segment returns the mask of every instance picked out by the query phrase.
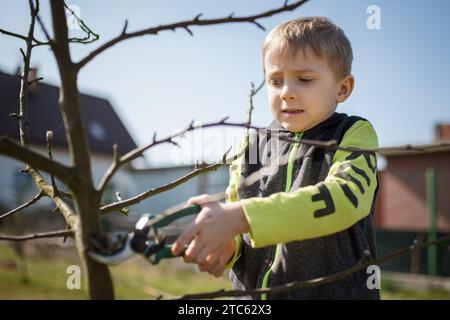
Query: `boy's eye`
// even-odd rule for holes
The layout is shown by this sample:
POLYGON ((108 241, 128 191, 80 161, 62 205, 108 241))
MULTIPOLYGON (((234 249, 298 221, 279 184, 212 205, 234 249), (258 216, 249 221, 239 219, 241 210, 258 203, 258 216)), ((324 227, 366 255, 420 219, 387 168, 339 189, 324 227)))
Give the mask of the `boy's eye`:
POLYGON ((278 86, 282 84, 282 79, 270 79, 269 82, 271 85, 278 86))
POLYGON ((313 81, 313 79, 309 78, 298 78, 299 81, 305 83, 309 83, 313 81))

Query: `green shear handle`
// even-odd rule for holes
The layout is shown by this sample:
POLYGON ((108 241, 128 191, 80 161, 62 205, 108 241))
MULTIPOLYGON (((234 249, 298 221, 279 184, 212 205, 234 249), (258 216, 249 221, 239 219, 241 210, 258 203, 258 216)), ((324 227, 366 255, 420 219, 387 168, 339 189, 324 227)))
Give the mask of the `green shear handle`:
MULTIPOLYGON (((158 229, 162 228, 174 222, 175 220, 192 215, 197 215, 201 210, 201 206, 197 205, 191 205, 176 211, 172 212, 166 212, 160 215, 149 221, 150 226, 156 233, 158 229)), ((174 243, 170 243, 165 245, 158 248, 155 253, 148 257, 148 260, 153 264, 157 264, 163 259, 168 259, 181 256, 184 254, 184 249, 181 254, 177 255, 173 255, 171 250, 174 243)))
MULTIPOLYGON (((146 224, 145 222, 145 228, 148 232, 152 230, 154 231, 155 235, 158 235, 158 229, 162 228, 169 225, 178 219, 192 215, 197 215, 202 209, 200 205, 195 204, 187 206, 178 205, 168 209, 150 218, 146 224)), ((163 259, 167 259, 177 257, 184 255, 184 249, 181 254, 174 256, 171 251, 173 243, 166 244, 164 241, 151 249, 146 255, 148 260, 153 264, 158 264, 163 259)), ((224 191, 210 196, 210 201, 219 201, 227 197, 224 191)))

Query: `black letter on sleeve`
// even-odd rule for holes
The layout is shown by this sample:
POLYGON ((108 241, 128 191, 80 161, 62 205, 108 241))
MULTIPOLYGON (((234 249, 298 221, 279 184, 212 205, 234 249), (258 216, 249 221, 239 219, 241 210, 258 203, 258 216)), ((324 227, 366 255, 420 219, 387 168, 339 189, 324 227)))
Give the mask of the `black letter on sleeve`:
POLYGON ((320 201, 324 201, 326 206, 323 208, 315 211, 314 213, 314 217, 317 218, 325 216, 331 214, 335 212, 335 206, 333 200, 329 191, 325 184, 321 183, 317 185, 317 186, 319 190, 319 193, 312 196, 312 201, 315 202, 320 201))
POLYGON ((353 205, 356 209, 358 205, 358 200, 354 193, 353 192, 346 183, 339 181, 339 184, 343 191, 345 195, 353 205))
POLYGON ((366 153, 358 152, 354 151, 356 152, 353 152, 348 156, 344 159, 347 160, 353 160, 360 156, 361 154, 364 157, 370 170, 374 173, 376 172, 376 157, 374 152, 366 153), (375 159, 375 165, 372 165, 371 158, 372 155, 375 159))

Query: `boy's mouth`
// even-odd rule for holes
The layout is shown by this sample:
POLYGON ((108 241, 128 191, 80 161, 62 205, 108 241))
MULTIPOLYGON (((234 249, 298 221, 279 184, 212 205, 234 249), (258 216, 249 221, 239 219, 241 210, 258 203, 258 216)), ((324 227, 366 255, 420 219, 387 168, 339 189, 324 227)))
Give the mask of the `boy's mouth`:
POLYGON ((304 112, 304 110, 303 109, 291 108, 287 108, 282 110, 282 113, 287 114, 299 114, 304 112))

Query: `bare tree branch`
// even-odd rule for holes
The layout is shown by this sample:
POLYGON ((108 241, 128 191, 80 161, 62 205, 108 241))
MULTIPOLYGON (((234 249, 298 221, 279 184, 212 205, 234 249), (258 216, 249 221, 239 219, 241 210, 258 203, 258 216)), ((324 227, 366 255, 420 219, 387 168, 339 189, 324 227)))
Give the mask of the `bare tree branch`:
MULTIPOLYGON (((78 222, 78 217, 75 213, 60 196, 56 195, 52 186, 50 186, 40 174, 40 173, 33 169, 28 166, 25 170, 32 178, 36 185, 38 189, 42 190, 46 196, 50 198, 55 204, 64 217, 66 222, 70 225, 72 230, 77 230, 78 222)), ((63 194, 66 196, 66 193, 63 194)))
MULTIPOLYGON (((200 128, 206 128, 220 126, 227 126, 249 128, 259 130, 271 130, 266 128, 254 126, 247 123, 236 123, 226 122, 227 117, 219 121, 203 124, 200 126, 193 126, 193 122, 185 129, 169 137, 159 140, 156 139, 156 134, 154 137, 153 142, 139 148, 132 150, 118 159, 116 158, 110 166, 105 174, 102 178, 97 188, 102 193, 110 180, 117 170, 126 163, 136 159, 149 149, 159 144, 166 143, 174 143, 173 139, 177 137, 182 136, 187 132, 200 128)), ((445 142, 429 145, 408 145, 396 147, 368 148, 350 147, 339 146, 336 140, 324 141, 305 139, 296 140, 282 137, 280 139, 295 143, 299 142, 305 144, 333 150, 339 150, 351 152, 357 152, 366 153, 400 151, 404 150, 421 152, 446 148, 450 148, 450 143, 445 142)))
POLYGON ((34 79, 30 81, 28 81, 28 85, 31 86, 33 83, 38 82, 44 79, 43 77, 39 77, 39 78, 34 79))
POLYGON ((3 34, 17 38, 21 39, 25 41, 27 41, 27 37, 16 33, 5 30, 0 28, 0 33, 3 34))
POLYGON ((73 43, 77 43, 88 44, 93 42, 99 39, 99 35, 98 35, 90 29, 78 15, 64 3, 64 7, 73 15, 78 22, 81 29, 86 33, 86 37, 84 38, 69 38, 69 42, 73 43), (92 36, 93 38, 90 37, 92 36))
POLYGON ((48 45, 49 44, 53 44, 53 41, 45 25, 41 19, 39 15, 37 15, 37 20, 47 40, 48 45))
POLYGON ((63 120, 70 154, 79 177, 77 184, 71 187, 76 205, 79 225, 71 228, 76 231, 75 241, 81 262, 85 269, 85 276, 89 297, 93 299, 114 299, 114 292, 112 278, 108 266, 99 263, 87 256, 86 252, 92 245, 89 239, 89 235, 102 233, 100 221, 100 209, 101 195, 95 189, 93 182, 90 153, 80 109, 79 92, 77 81, 77 72, 73 63, 70 52, 67 23, 63 1, 52 0, 50 3, 53 26, 53 32, 54 38, 52 48, 58 67, 61 83, 59 106, 63 120))
POLYGON ((53 173, 69 186, 73 183, 68 180, 76 179, 73 169, 66 167, 35 152, 29 148, 27 112, 27 101, 29 85, 33 82, 28 80, 28 75, 30 68, 30 62, 32 50, 35 45, 31 41, 36 41, 34 38, 34 31, 35 21, 39 12, 39 0, 36 0, 36 6, 34 6, 32 0, 29 0, 30 12, 31 17, 28 35, 25 39, 27 44, 26 53, 21 49, 23 60, 23 72, 21 78, 19 106, 19 115, 14 115, 19 119, 20 139, 20 145, 13 140, 3 135, 0 135, 0 154, 4 154, 24 162, 28 164, 25 170, 32 178, 38 188, 46 196, 52 199, 64 217, 67 223, 75 230, 78 224, 78 218, 70 207, 60 197, 55 194, 54 188, 50 186, 36 169, 40 169, 53 173))
MULTIPOLYGON (((132 198, 103 206, 101 207, 102 215, 112 211, 123 210, 126 206, 138 203, 143 200, 152 196, 169 190, 197 176, 217 169, 225 164, 231 163, 234 160, 242 156, 245 150, 241 150, 241 152, 227 159, 226 156, 229 153, 230 149, 225 152, 222 158, 222 160, 210 165, 199 168, 195 166, 194 171, 170 183, 160 187, 150 189, 132 198)), ((115 144, 113 149, 114 151, 113 162, 99 184, 99 189, 102 194, 106 186, 109 181, 122 164, 118 154, 117 145, 115 144)), ((249 108, 247 112, 248 118, 246 124, 247 126, 251 125, 251 115, 254 108, 253 105, 253 98, 260 90, 264 84, 264 80, 256 90, 253 83, 251 83, 251 90, 249 94, 249 108)), ((194 121, 192 121, 188 128, 195 129, 194 125, 194 121)), ((156 143, 156 131, 153 138, 153 143, 156 143)), ((172 141, 173 137, 166 138, 165 140, 172 141)), ((248 137, 248 128, 246 133, 248 137)))
POLYGON ((43 233, 29 234, 31 235, 16 236, 0 235, 0 240, 15 241, 22 241, 38 239, 44 238, 65 237, 74 235, 74 232, 69 230, 62 230, 58 231, 55 231, 43 233))
MULTIPOLYGON (((0 29, 0 33, 14 37, 24 40, 27 44, 27 47, 32 47, 36 46, 50 44, 47 42, 43 42, 38 40, 34 38, 34 28, 36 17, 39 21, 38 12, 39 14, 39 0, 36 0, 36 7, 33 3, 33 0, 29 0, 29 3, 31 19, 29 31, 28 36, 24 36, 19 34, 7 31, 3 29, 0 29)), ((23 54, 24 58, 31 56, 29 54, 27 55, 23 54)))
POLYGON ((36 0, 36 6, 34 6, 32 0, 29 0, 30 12, 31 19, 28 34, 24 39, 27 46, 26 53, 21 49, 23 60, 23 72, 21 76, 19 107, 19 114, 12 115, 19 119, 20 139, 20 144, 9 138, 4 135, 0 135, 0 154, 4 154, 24 162, 28 164, 24 171, 30 174, 36 186, 46 196, 52 199, 63 216, 72 229, 76 230, 78 223, 78 218, 71 208, 60 197, 55 194, 54 188, 50 186, 36 169, 40 169, 53 173, 70 186, 72 184, 71 180, 76 178, 72 168, 66 167, 35 152, 29 148, 27 112, 27 101, 29 85, 33 82, 28 80, 28 75, 30 68, 30 63, 33 46, 36 46, 34 34, 35 21, 39 12, 39 0, 36 0))
MULTIPOLYGON (((243 155, 246 150, 242 150, 237 154, 227 159, 226 157, 230 150, 229 148, 223 156, 221 161, 216 162, 216 163, 199 168, 195 166, 194 170, 186 175, 170 183, 160 187, 147 190, 139 195, 129 199, 100 207, 103 214, 117 210, 122 210, 126 206, 138 203, 143 200, 159 193, 167 191, 189 180, 194 177, 217 169, 226 164, 230 163, 243 155)), ((117 145, 114 145, 114 161, 103 178, 99 185, 100 192, 102 192, 114 173, 120 166, 122 164, 117 152, 117 145)), ((264 84, 264 80, 255 91, 253 82, 251 85, 251 90, 249 94, 249 108, 247 112, 248 118, 245 124, 246 128, 246 138, 248 141, 248 129, 251 124, 251 116, 254 108, 253 103, 253 98, 260 90, 264 84)), ((194 121, 192 121, 187 130, 195 130, 194 121)), ((156 143, 156 131, 153 138, 153 143, 156 143)), ((173 137, 166 138, 165 140, 172 141, 173 137)))
POLYGON ((44 193, 41 189, 38 194, 33 197, 33 199, 32 199, 26 203, 0 216, 0 220, 12 215, 17 212, 18 212, 27 207, 30 206, 35 203, 44 196, 44 193))
POLYGON ((50 159, 33 150, 26 146, 21 145, 12 139, 5 135, 0 135, 0 154, 8 156, 28 164, 34 168, 39 170, 43 170, 47 172, 52 173, 62 181, 66 183, 70 186, 75 184, 79 180, 74 169, 58 162, 50 159))
MULTIPOLYGON (((27 37, 23 35, 22 35, 12 32, 0 28, 0 34, 3 34, 20 39, 26 41, 27 41, 27 37)), ((41 41, 38 40, 33 37, 33 41, 32 45, 33 47, 50 44, 49 42, 45 42, 41 41)))
POLYGON ((309 0, 300 0, 302 1, 297 1, 289 5, 286 3, 281 7, 255 15, 243 17, 234 17, 233 14, 223 18, 204 20, 200 19, 201 14, 196 16, 194 19, 165 25, 161 25, 157 27, 153 27, 129 33, 126 33, 126 27, 123 28, 121 34, 117 37, 107 42, 89 54, 75 65, 78 71, 96 56, 114 45, 124 40, 145 35, 156 35, 162 31, 170 30, 174 31, 178 28, 184 29, 192 35, 192 31, 188 27, 195 26, 213 25, 231 23, 241 23, 246 22, 251 23, 264 30, 266 30, 256 20, 272 16, 282 12, 292 11, 299 7, 309 0))
POLYGON ((108 168, 106 172, 100 181, 97 188, 102 195, 104 191, 106 189, 107 185, 114 175, 115 173, 124 163, 122 163, 118 152, 118 148, 117 144, 114 144, 113 149, 113 161, 112 163, 108 168))
POLYGON ((33 47, 32 43, 34 35, 36 16, 38 15, 39 7, 39 0, 36 0, 36 7, 33 3, 33 0, 29 0, 30 14, 31 15, 30 24, 28 35, 25 40, 26 42, 26 53, 21 49, 24 65, 23 71, 21 76, 21 80, 19 102, 19 116, 20 136, 20 140, 23 145, 29 145, 28 136, 28 122, 27 118, 28 96, 28 89, 30 84, 28 78, 30 70, 30 64, 31 54, 33 47))
MULTIPOLYGON (((53 136, 53 132, 49 130, 46 132, 46 136, 47 148, 50 161, 51 160, 53 160, 53 158, 51 148, 51 144, 53 136)), ((57 196, 59 194, 56 183, 54 175, 51 172, 50 174, 52 186, 54 190, 54 192, 57 196)))
POLYGON ((119 158, 115 158, 113 162, 107 170, 105 174, 102 178, 98 185, 97 189, 101 192, 105 189, 107 184, 118 169, 125 164, 132 161, 140 156, 147 150, 157 145, 165 143, 176 143, 172 140, 177 137, 182 136, 187 132, 202 128, 206 128, 220 126, 226 126, 239 127, 260 129, 261 128, 252 126, 247 123, 230 123, 225 121, 229 118, 227 117, 219 121, 208 123, 196 126, 193 125, 193 122, 185 129, 175 134, 165 138, 158 140, 156 138, 156 133, 152 142, 142 147, 134 149, 129 152, 123 156, 119 158))
MULTIPOLYGON (((119 158, 118 148, 116 143, 113 148, 114 151, 113 162, 110 166, 98 185, 98 190, 102 195, 108 183, 112 178, 114 174, 121 166, 127 162, 133 161, 125 158, 123 159, 119 158)), ((263 80, 261 84, 255 90, 255 85, 251 82, 251 89, 249 95, 249 101, 247 113, 246 131, 245 134, 248 143, 248 130, 250 125, 252 121, 253 103, 253 98, 261 89, 264 85, 265 80, 263 80)), ((229 159, 225 159, 226 154, 227 156, 228 150, 223 157, 223 164, 228 163, 227 161, 231 161, 236 159, 242 155, 236 155, 229 159)), ((193 119, 188 128, 188 130, 195 130, 194 123, 193 119)), ((168 137, 170 138, 162 139, 167 141, 172 142, 175 136, 168 137)), ((153 137, 153 143, 157 142, 156 141, 156 131, 153 137)), ((218 166, 211 170, 215 170, 221 166, 218 166)), ((211 165, 214 166, 220 164, 218 163, 211 165)), ((209 171, 209 170, 204 170, 205 173, 209 171)), ((153 195, 152 192, 149 196, 153 195)), ((184 134, 185 131, 181 133, 184 134)), ((175 187, 176 185, 172 186, 175 187)))
POLYGON ((317 286, 340 280, 354 273, 365 269, 371 265, 379 265, 387 261, 417 249, 429 246, 442 244, 450 241, 450 235, 431 241, 418 243, 414 243, 411 245, 397 250, 377 259, 367 260, 368 252, 365 251, 363 258, 351 267, 340 272, 329 276, 303 281, 297 281, 274 287, 266 288, 261 288, 250 290, 220 290, 215 292, 194 294, 184 295, 177 298, 181 300, 188 299, 202 299, 222 297, 228 297, 257 296, 263 294, 271 294, 284 292, 292 290, 300 289, 317 286))
POLYGON ((110 212, 119 210, 125 207, 139 203, 143 200, 160 193, 165 192, 174 188, 179 185, 180 185, 197 176, 208 172, 216 170, 222 166, 230 161, 230 159, 233 159, 238 156, 236 155, 229 159, 224 158, 229 151, 229 149, 220 161, 210 165, 205 166, 201 168, 197 168, 191 172, 169 183, 159 187, 150 189, 134 197, 121 201, 117 202, 101 207, 102 215, 110 212))
POLYGON ((254 108, 253 101, 253 97, 261 90, 265 83, 265 79, 264 79, 259 86, 255 89, 254 83, 252 81, 251 86, 251 90, 249 94, 249 109, 247 112, 248 117, 247 119, 247 123, 250 124, 251 124, 251 118, 252 112, 254 108))
POLYGON ((306 139, 302 139, 298 140, 282 137, 279 139, 295 143, 303 143, 303 144, 315 146, 332 150, 339 150, 351 152, 372 153, 376 152, 380 153, 384 153, 398 151, 410 151, 415 153, 419 153, 428 151, 445 150, 450 150, 450 142, 443 142, 431 144, 418 145, 414 145, 410 144, 390 147, 371 148, 345 147, 339 146, 336 140, 322 141, 306 139))

